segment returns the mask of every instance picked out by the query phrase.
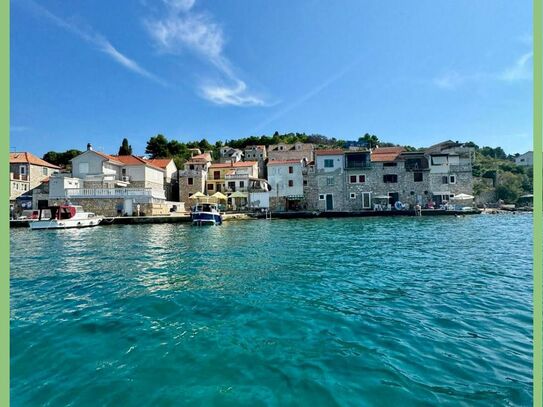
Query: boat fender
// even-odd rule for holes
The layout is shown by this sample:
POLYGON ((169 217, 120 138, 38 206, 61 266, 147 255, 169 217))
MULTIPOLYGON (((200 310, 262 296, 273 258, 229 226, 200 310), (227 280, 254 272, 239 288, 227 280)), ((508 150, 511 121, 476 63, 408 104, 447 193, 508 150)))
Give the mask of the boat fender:
POLYGON ((396 201, 394 205, 394 206, 396 210, 400 210, 404 209, 404 205, 400 201, 396 201))

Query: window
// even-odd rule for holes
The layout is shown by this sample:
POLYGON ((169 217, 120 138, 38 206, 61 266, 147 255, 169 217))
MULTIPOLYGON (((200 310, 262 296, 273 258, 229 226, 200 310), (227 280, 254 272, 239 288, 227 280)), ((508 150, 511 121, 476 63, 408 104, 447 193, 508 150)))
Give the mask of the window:
POLYGON ((385 174, 383 177, 383 182, 386 183, 397 183, 397 175, 395 174, 385 174))
POLYGON ((393 162, 385 162, 384 164, 383 162, 383 167, 396 167, 397 165, 397 163, 393 162))
POLYGON ((325 159, 324 162, 324 167, 327 168, 333 168, 334 166, 334 164, 333 159, 325 159))
POLYGON ((214 184, 208 184, 208 190, 214 190, 214 184))
POLYGON ((291 187, 295 186, 294 185, 294 184, 293 180, 289 180, 288 182, 288 186, 291 187))
POLYGON ((331 186, 335 184, 334 179, 333 177, 327 177, 326 180, 326 184, 327 186, 331 186))
POLYGON ((194 165, 190 164, 189 166, 189 170, 194 170, 194 165))
POLYGON ((229 181, 228 184, 228 188, 233 189, 235 189, 235 182, 231 181, 229 181))
POLYGON ((324 194, 320 194, 319 196, 319 200, 325 200, 325 195, 324 194))
POLYGON ((303 180, 303 186, 307 186, 307 180, 303 180))
POLYGON ((239 188, 244 188, 244 181, 240 181, 239 186, 241 187, 239 188))
POLYGON ((214 171, 214 179, 220 179, 220 171, 214 171))
POLYGON ((293 167, 291 166, 290 165, 288 171, 291 175, 293 172, 293 167))
POLYGON ((454 175, 450 175, 449 178, 449 183, 451 184, 455 184, 456 182, 456 176, 454 175))
POLYGON ((442 176, 442 184, 447 184, 449 183, 449 179, 448 176, 442 176))
POLYGON ((365 175, 350 175, 349 177, 349 181, 351 184, 360 183, 365 183, 366 179, 365 175))
POLYGON ((187 180, 188 185, 193 185, 193 178, 191 177, 190 176, 187 180))
POLYGON ((350 193, 350 199, 356 199, 356 193, 350 193))
POLYGON ((415 172, 413 173, 414 177, 414 182, 422 182, 423 180, 423 173, 421 172, 415 172))
POLYGON ((19 171, 21 175, 26 175, 26 167, 25 165, 21 165, 19 171))
POLYGON ((89 163, 79 163, 78 170, 79 168, 79 173, 83 174, 87 174, 89 171, 89 163))
POLYGON ((48 169, 46 167, 42 167, 42 174, 44 175, 48 175, 48 169))

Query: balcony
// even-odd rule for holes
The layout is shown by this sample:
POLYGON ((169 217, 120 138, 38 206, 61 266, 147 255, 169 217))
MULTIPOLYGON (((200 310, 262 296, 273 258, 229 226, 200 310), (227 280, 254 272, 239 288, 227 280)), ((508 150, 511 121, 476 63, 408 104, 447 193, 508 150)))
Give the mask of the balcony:
POLYGON ((371 162, 347 162, 345 166, 345 170, 361 170, 370 169, 373 167, 371 162))
POLYGON ((10 173, 10 179, 13 180, 28 181, 29 179, 27 174, 10 173))
POLYGON ((156 190, 149 188, 65 188, 65 194, 67 198, 116 198, 139 197, 147 197, 159 199, 166 199, 164 191, 156 190))

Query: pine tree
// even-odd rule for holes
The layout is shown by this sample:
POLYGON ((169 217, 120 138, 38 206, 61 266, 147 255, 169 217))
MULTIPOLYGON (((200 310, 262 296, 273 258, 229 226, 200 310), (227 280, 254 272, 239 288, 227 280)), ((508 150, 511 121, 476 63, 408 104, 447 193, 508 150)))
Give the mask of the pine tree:
POLYGON ((132 149, 131 145, 129 145, 127 138, 123 138, 122 143, 122 144, 119 149, 118 155, 122 156, 125 155, 132 155, 132 149))

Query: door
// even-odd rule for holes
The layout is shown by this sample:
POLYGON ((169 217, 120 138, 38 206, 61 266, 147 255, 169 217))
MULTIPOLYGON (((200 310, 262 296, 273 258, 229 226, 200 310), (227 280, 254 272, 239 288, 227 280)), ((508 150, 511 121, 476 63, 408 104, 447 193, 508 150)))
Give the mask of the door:
POLYGON ((362 195, 362 208, 365 209, 371 208, 371 193, 369 192, 363 192, 362 195))
POLYGON ((329 211, 333 210, 333 194, 327 194, 326 197, 326 210, 329 211))
POLYGON ((133 214, 133 200, 130 198, 126 198, 128 199, 124 199, 123 211, 125 215, 132 216, 133 214))
POLYGON ((394 205, 399 199, 399 193, 395 192, 392 192, 388 194, 389 196, 389 204, 392 206, 390 207, 394 207, 394 205))

